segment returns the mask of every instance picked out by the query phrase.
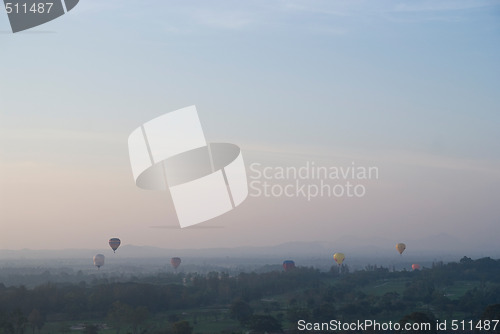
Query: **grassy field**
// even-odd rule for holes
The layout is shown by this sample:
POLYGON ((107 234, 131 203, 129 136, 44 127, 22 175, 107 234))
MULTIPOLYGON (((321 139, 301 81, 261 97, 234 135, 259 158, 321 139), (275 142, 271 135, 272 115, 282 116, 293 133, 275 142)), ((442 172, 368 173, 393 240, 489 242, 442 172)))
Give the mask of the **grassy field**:
POLYGON ((478 281, 456 281, 458 282, 454 282, 454 284, 443 289, 447 297, 452 300, 457 300, 465 294, 468 290, 472 290, 476 287, 480 287, 481 283, 478 281))
POLYGON ((386 279, 382 280, 378 280, 369 285, 364 287, 361 291, 368 295, 381 296, 389 292, 395 292, 399 294, 403 294, 403 293, 406 288, 406 284, 410 282, 410 279, 397 279, 391 280, 386 279))
MULTIPOLYGON (((158 314, 150 318, 142 328, 161 331, 171 326, 172 322, 183 320, 188 321, 194 329, 194 333, 229 333, 242 331, 240 324, 229 317, 229 305, 219 305, 215 306, 180 310, 158 314)), ((307 295, 307 289, 299 289, 288 293, 272 296, 266 296, 259 300, 252 301, 251 306, 257 314, 266 314, 283 317, 287 311, 290 301, 298 296, 307 295)), ((377 280, 365 286, 359 290, 368 295, 381 296, 390 292, 396 292, 402 296, 412 278, 398 278, 396 279, 383 279, 377 280)), ((52 333, 81 333, 83 329, 77 329, 77 325, 86 323, 95 324, 104 324, 107 320, 95 321, 57 322, 47 322, 39 334, 52 333)), ((449 299, 457 300, 470 290, 481 286, 481 281, 457 281, 452 285, 440 288, 449 299)), ((415 311, 435 311, 431 305, 421 304, 415 311)), ((115 333, 115 328, 100 328, 99 334, 110 334, 115 333)), ((322 282, 334 287, 338 281, 329 279, 322 282)), ((132 333, 131 328, 122 327, 119 333, 132 333)), ((450 314, 440 313, 435 315, 442 319, 450 317, 450 314)), ((283 324, 284 328, 296 326, 284 320, 283 324)), ((465 317, 466 315, 455 312, 453 316, 465 317)), ((390 318, 377 320, 391 320, 397 314, 392 314, 390 318)), ((380 316, 384 318, 385 314, 380 316)))

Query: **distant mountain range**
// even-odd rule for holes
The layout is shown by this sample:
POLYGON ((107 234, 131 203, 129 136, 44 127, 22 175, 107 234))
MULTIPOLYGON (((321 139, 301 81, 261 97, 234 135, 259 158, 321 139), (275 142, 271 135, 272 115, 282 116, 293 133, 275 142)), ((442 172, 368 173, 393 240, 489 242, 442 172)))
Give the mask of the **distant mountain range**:
MULTIPOLYGON (((457 256, 484 257, 488 256, 493 258, 500 257, 500 248, 494 243, 478 249, 473 247, 463 241, 443 233, 424 238, 418 238, 411 240, 399 240, 388 238, 362 238, 351 235, 344 236, 333 241, 303 242, 289 242, 273 246, 259 247, 248 247, 197 249, 173 249, 145 246, 141 246, 122 244, 116 253, 123 258, 161 258, 177 256, 205 258, 289 258, 329 257, 335 252, 343 252, 350 257, 357 256, 368 258, 393 257, 396 253, 395 244, 402 241, 408 246, 404 254, 408 257, 421 256, 438 258, 447 257, 457 258, 457 256)), ((19 259, 27 259, 31 260, 57 258, 63 259, 74 258, 88 258, 98 253, 113 255, 110 247, 100 249, 75 249, 53 250, 33 250, 29 249, 15 250, 0 250, 0 260, 19 259)))

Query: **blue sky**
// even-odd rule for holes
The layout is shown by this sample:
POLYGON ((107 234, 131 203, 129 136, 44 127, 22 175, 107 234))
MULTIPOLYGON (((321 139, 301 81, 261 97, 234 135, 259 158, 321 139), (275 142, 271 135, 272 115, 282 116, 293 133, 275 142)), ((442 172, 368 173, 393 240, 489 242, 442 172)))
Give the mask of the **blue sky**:
POLYGON ((500 156, 500 93, 500 2, 494 1, 148 1, 144 2, 83 0, 70 13, 54 21, 26 32, 12 34, 4 10, 0 11, 0 220, 6 232, 0 238, 0 248, 65 248, 74 243, 56 241, 56 233, 80 236, 73 239, 76 247, 99 246, 97 232, 124 235, 133 244, 212 247, 217 245, 272 244, 289 241, 324 239, 324 231, 335 230, 349 235, 365 229, 366 235, 395 233, 400 239, 410 234, 422 236, 443 232, 465 240, 472 234, 477 245, 489 240, 483 231, 499 234, 500 156), (330 165, 347 164, 352 160, 381 167, 381 179, 372 186, 372 197, 356 202, 341 201, 333 206, 325 199, 310 203, 283 200, 249 199, 243 208, 208 224, 224 226, 221 230, 180 231, 165 228, 165 234, 147 227, 165 224, 175 225, 175 214, 163 194, 144 193, 133 185, 125 140, 135 127, 161 114, 196 103, 208 140, 237 143, 248 157, 245 162, 258 161, 270 164, 299 165, 312 159, 330 165), (315 220, 307 233, 300 227, 304 220, 315 220), (270 236, 257 239, 258 229, 270 236))

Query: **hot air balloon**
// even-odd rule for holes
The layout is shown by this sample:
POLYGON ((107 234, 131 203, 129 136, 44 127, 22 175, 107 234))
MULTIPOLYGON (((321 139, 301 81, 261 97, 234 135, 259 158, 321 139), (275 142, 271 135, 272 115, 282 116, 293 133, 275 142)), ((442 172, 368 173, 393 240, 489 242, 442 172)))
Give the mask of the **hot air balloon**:
POLYGON ((93 259, 94 265, 98 267, 98 269, 102 266, 104 265, 104 259, 105 259, 104 255, 100 254, 96 254, 93 259))
POLYGON ((342 265, 343 262, 345 258, 345 255, 342 253, 335 253, 333 256, 333 257, 335 261, 339 266, 342 265))
POLYGON ((119 246, 120 246, 121 242, 119 238, 111 238, 109 241, 109 246, 113 249, 114 253, 119 246))
POLYGON ((181 263, 181 258, 177 257, 172 257, 170 261, 171 264, 174 269, 176 270, 181 263))
POLYGON ((289 271, 295 268, 295 262, 291 260, 285 260, 283 263, 283 267, 285 271, 289 271))
POLYGON ((396 246, 397 251, 401 254, 403 253, 406 248, 406 245, 403 243, 398 243, 396 246))
POLYGON ((416 271, 414 270, 420 270, 420 265, 418 264, 412 264, 412 270, 416 271))

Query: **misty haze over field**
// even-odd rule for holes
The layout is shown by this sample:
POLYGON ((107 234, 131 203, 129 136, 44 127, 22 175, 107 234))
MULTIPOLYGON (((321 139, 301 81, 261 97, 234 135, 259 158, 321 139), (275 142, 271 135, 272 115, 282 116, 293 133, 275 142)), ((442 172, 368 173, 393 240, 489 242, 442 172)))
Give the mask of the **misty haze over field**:
POLYGON ((276 270, 281 270, 281 265, 284 260, 291 259, 299 266, 314 267, 326 272, 335 264, 332 257, 335 252, 343 252, 346 256, 345 264, 354 270, 364 269, 368 265, 376 265, 398 270, 409 270, 414 262, 424 267, 431 267, 433 262, 455 262, 464 256, 475 258, 489 257, 500 258, 500 250, 494 245, 480 249, 470 246, 465 242, 451 237, 445 234, 440 234, 421 239, 403 240, 408 247, 401 256, 395 249, 396 240, 378 238, 373 240, 360 238, 353 236, 346 236, 335 241, 309 242, 294 242, 266 247, 252 247, 193 249, 174 249, 122 244, 114 254, 110 248, 95 249, 35 250, 26 249, 14 251, 10 250, 0 250, 0 266, 15 268, 66 268, 72 271, 83 271, 92 274, 96 269, 92 263, 92 257, 99 252, 106 256, 105 264, 98 273, 147 273, 174 272, 170 265, 170 258, 177 256, 183 258, 178 272, 194 272, 205 273, 211 271, 225 271, 235 274, 242 272, 276 270))

